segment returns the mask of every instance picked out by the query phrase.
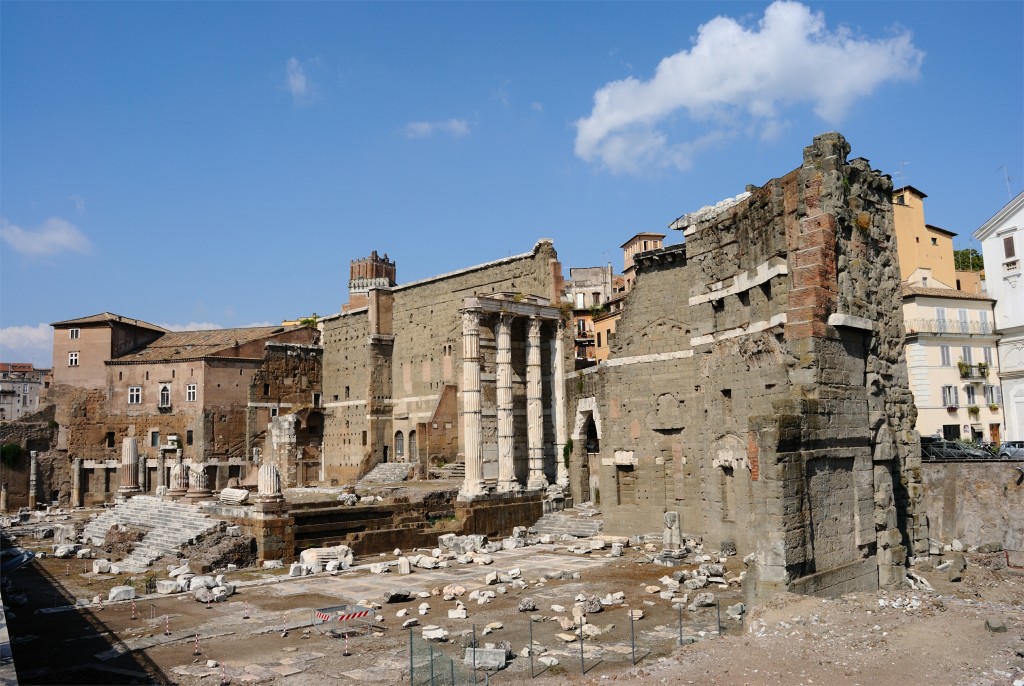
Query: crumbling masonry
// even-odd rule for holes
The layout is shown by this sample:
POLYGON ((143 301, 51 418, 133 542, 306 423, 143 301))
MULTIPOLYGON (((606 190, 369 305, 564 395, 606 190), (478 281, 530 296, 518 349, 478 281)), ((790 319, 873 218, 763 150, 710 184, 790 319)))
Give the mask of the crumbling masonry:
POLYGON ((609 362, 567 376, 573 495, 578 499, 599 498, 608 533, 660 532, 677 515, 682 534, 699 535, 714 546, 727 541, 756 559, 746 584, 752 600, 778 589, 828 594, 900 584, 907 554, 927 553, 927 529, 921 506, 920 452, 903 353, 903 327, 889 178, 861 159, 847 160, 849 145, 835 133, 819 136, 804 152, 803 166, 727 203, 679 218, 670 228, 683 230, 686 243, 636 255, 637 279, 612 342, 609 362))

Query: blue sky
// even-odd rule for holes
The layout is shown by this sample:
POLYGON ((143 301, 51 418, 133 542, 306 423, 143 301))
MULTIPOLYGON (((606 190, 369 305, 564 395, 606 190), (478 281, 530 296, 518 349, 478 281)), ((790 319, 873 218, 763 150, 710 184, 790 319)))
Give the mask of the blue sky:
POLYGON ((1004 171, 1015 196, 1024 178, 1024 2, 628 3, 32 3, 4 1, 0 14, 0 359, 49 365, 50 322, 107 310, 178 328, 237 326, 338 311, 347 296, 348 262, 375 249, 394 258, 400 283, 529 250, 539 236, 553 238, 564 267, 622 263, 619 245, 637 231, 662 231, 673 218, 795 169, 814 134, 838 129, 872 165, 927 192, 926 220, 960 234, 957 245, 1009 200, 1004 171))

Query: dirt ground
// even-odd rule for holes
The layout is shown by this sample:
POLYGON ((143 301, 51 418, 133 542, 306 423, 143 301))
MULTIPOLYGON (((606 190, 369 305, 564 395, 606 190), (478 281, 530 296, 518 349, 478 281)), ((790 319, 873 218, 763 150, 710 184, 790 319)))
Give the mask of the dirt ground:
MULTIPOLYGON (((581 556, 551 544, 495 553, 493 565, 454 565, 447 569, 417 570, 409 576, 371 574, 367 569, 290 579, 280 572, 246 570, 227 575, 240 588, 228 601, 207 607, 185 595, 149 596, 131 603, 53 611, 48 609, 93 596, 129 579, 83 573, 84 561, 38 560, 11 575, 13 590, 4 595, 19 680, 26 684, 158 683, 186 686, 261 683, 294 685, 410 682, 410 633, 401 623, 412 616, 420 623, 413 631, 413 683, 430 683, 429 654, 433 651, 435 684, 472 676, 462 663, 464 638, 475 627, 480 646, 507 640, 515 656, 505 669, 488 674, 486 682, 517 684, 533 681, 538 684, 603 684, 615 681, 673 684, 1007 684, 1024 679, 1024 575, 1007 568, 999 555, 970 555, 963 582, 949 583, 943 573, 917 570, 936 590, 862 593, 827 599, 782 594, 738 621, 728 618, 725 607, 740 601, 740 588, 712 589, 721 607, 722 636, 717 636, 718 609, 679 610, 649 587, 667 588, 659 579, 679 569, 653 565, 637 550, 628 549, 622 558, 607 557, 604 550, 581 556), (456 605, 436 594, 380 607, 373 634, 351 636, 347 643, 309 625, 313 609, 366 600, 382 604, 384 590, 402 588, 429 594, 450 583, 464 586, 468 619, 449 619, 447 611, 456 605), (565 642, 557 634, 569 634, 553 618, 570 616, 576 596, 601 596, 620 590, 626 602, 586 618, 603 633, 584 643, 581 669, 579 641, 565 642), (483 583, 488 572, 506 572, 518 567, 529 587, 520 590, 503 583, 505 591, 483 606, 467 598, 472 590, 497 588, 483 583), (423 625, 438 625, 451 633, 448 642, 427 644, 420 638, 423 625), (579 572, 579 579, 542 580, 546 571, 579 572), (998 634, 985 628, 987 618, 999 618, 1008 630, 998 634), (534 662, 522 655, 531 633, 537 650, 534 662), (538 610, 519 613, 517 606, 529 596, 538 610), (629 610, 642 610, 644 616, 630 627, 629 610), (557 659, 554 666, 541 665, 540 657, 557 659), (26 606, 11 602, 16 595, 25 595, 26 606), (424 616, 417 611, 423 601, 431 607, 424 616), (693 643, 679 647, 680 633, 693 643), (200 655, 196 655, 195 634, 200 636, 200 655), (485 626, 502 624, 484 636, 485 626)), ((739 557, 727 560, 728 577, 744 570, 739 557)), ((357 559, 360 565, 387 558, 357 559)))

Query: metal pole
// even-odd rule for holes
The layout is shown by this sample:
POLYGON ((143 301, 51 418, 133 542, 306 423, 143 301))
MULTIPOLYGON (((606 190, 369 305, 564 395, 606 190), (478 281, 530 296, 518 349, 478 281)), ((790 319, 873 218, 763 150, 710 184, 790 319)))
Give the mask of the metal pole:
POLYGON ((580 650, 581 670, 581 674, 585 675, 584 654, 584 638, 582 628, 580 630, 580 650))
POLYGON ((429 650, 430 670, 430 682, 431 686, 434 686, 435 681, 434 678, 434 672, 433 649, 433 643, 428 645, 429 650))
POLYGON ((454 660, 450 660, 450 676, 451 680, 450 683, 454 686, 456 682, 455 683, 454 664, 454 660))
MULTIPOLYGON (((476 684, 477 682, 476 654, 477 640, 476 635, 475 622, 472 626, 472 656, 473 678, 473 683, 476 684)), ((486 673, 485 676, 486 679, 486 673)))
POLYGON ((630 625, 631 641, 632 663, 635 667, 636 662, 635 651, 635 640, 634 619, 633 614, 631 609, 629 612, 630 625))
POLYGON ((532 636, 532 625, 533 621, 531 619, 528 624, 529 630, 529 650, 530 664, 531 678, 535 678, 534 665, 534 644, 532 636))
POLYGON ((678 625, 679 645, 682 646, 682 605, 681 603, 677 605, 678 613, 678 625))
POLYGON ((410 685, 414 684, 414 659, 413 636, 413 630, 410 626, 409 631, 409 650, 410 672, 410 685))
POLYGON ((717 627, 718 634, 721 636, 721 625, 720 606, 720 602, 716 600, 717 627))

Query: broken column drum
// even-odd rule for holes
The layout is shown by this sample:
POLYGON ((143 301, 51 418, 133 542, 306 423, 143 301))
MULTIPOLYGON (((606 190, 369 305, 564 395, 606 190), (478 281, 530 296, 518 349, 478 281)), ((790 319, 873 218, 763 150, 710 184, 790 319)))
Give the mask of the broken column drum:
POLYGON ((276 466, 269 464, 265 464, 260 467, 258 474, 258 496, 261 498, 278 498, 282 497, 281 481, 280 473, 276 466))

